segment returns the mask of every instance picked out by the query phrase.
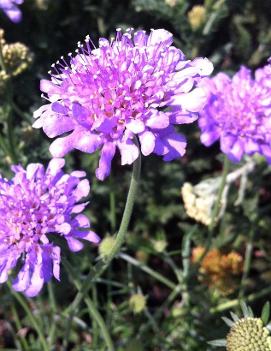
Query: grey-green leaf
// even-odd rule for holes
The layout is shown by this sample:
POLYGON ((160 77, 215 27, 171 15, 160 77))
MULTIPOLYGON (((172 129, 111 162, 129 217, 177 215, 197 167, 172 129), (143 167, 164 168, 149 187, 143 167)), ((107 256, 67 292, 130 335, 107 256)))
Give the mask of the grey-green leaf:
POLYGON ((270 301, 266 302, 262 310, 261 314, 261 318, 265 326, 268 323, 270 315, 270 302, 268 302, 270 301))
POLYGON ((226 317, 222 317, 222 320, 231 328, 235 323, 233 321, 226 317))
POLYGON ((226 340, 224 339, 216 339, 218 340, 213 340, 208 342, 208 344, 210 344, 212 346, 222 347, 226 347, 226 340))

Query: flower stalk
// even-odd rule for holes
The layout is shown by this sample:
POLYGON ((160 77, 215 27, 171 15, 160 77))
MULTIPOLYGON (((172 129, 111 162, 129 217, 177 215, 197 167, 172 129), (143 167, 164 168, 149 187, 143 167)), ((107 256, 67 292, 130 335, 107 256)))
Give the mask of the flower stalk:
POLYGON ((13 296, 14 296, 17 301, 21 306, 27 315, 31 324, 36 331, 40 340, 40 343, 43 351, 50 351, 48 345, 41 329, 38 322, 32 313, 27 303, 21 295, 13 290, 10 283, 8 282, 9 287, 13 296))
POLYGON ((120 226, 113 245, 111 250, 106 258, 105 265, 106 265, 105 269, 116 255, 119 251, 125 239, 125 237, 130 221, 135 201, 136 192, 138 187, 140 177, 141 167, 141 159, 140 154, 136 161, 134 162, 132 176, 125 206, 120 226))
POLYGON ((136 193, 138 186, 140 177, 141 167, 141 159, 140 154, 137 160, 133 164, 133 168, 131 180, 126 202, 119 230, 116 236, 114 244, 111 250, 104 261, 100 261, 95 267, 91 267, 87 277, 86 278, 84 283, 78 290, 78 292, 68 310, 70 316, 73 318, 74 313, 77 309, 82 300, 87 296, 88 292, 92 285, 102 274, 106 270, 110 263, 113 259, 118 253, 125 239, 125 237, 130 221, 135 201, 136 193))

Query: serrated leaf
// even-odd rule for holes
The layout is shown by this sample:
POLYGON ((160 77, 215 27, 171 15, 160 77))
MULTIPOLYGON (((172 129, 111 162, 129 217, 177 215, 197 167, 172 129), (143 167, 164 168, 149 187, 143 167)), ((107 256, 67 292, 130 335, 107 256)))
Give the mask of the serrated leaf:
POLYGON ((213 346, 220 347, 226 347, 226 340, 224 339, 216 339, 218 340, 213 340, 208 342, 208 344, 213 346))
POLYGON ((264 306, 261 313, 261 318, 265 326, 268 323, 270 315, 270 303, 271 302, 267 301, 264 306))

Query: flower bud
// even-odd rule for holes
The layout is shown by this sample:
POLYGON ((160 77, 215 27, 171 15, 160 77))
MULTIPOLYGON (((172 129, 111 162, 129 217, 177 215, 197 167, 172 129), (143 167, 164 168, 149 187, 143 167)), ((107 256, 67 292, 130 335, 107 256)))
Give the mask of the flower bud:
POLYGON ((109 237, 104 238, 100 244, 98 250, 101 257, 101 258, 105 259, 110 253, 115 242, 115 239, 113 237, 107 236, 109 237))
POLYGON ((142 312, 145 309, 146 305, 146 300, 145 296, 139 293, 132 295, 129 300, 129 304, 130 308, 134 314, 138 314, 142 312))
POLYGON ((204 24, 206 17, 206 10, 204 6, 200 5, 195 5, 188 13, 188 20, 192 29, 192 30, 196 31, 198 29, 204 24))

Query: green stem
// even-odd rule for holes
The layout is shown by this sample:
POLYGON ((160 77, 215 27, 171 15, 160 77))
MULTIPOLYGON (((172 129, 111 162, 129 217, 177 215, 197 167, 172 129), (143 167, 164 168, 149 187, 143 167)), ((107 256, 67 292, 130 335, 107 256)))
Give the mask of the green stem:
POLYGON ((112 260, 119 251, 125 239, 125 235, 127 231, 131 216, 135 200, 136 191, 138 186, 140 176, 141 164, 141 159, 140 154, 139 156, 133 165, 133 169, 132 176, 128 193, 125 208, 123 214, 122 219, 119 230, 116 236, 114 244, 109 254, 104 262, 100 261, 94 268, 92 266, 86 278, 84 283, 81 287, 70 306, 69 311, 76 310, 82 300, 89 290, 94 281, 95 281, 99 278, 109 265, 112 260))
MULTIPOLYGON (((212 314, 219 313, 226 310, 230 309, 239 305, 240 301, 239 299, 233 299, 235 300, 228 301, 217 306, 211 309, 210 311, 212 314)), ((252 302, 258 299, 266 296, 271 294, 271 286, 270 286, 257 293, 253 293, 243 298, 243 301, 248 302, 252 302)))
POLYGON ((92 317, 96 322, 100 328, 102 334, 105 342, 107 346, 107 350, 110 351, 114 351, 114 346, 107 328, 103 318, 93 302, 88 296, 86 299, 85 297, 85 302, 88 308, 89 312, 92 317))
POLYGON ((188 306, 190 304, 189 283, 190 268, 191 254, 191 239, 193 236, 198 226, 194 226, 194 228, 184 235, 182 242, 182 258, 183 270, 182 275, 183 279, 182 283, 184 291, 183 292, 182 297, 183 299, 184 305, 188 306))
MULTIPOLYGON (((99 330, 99 325, 96 320, 92 315, 89 309, 90 318, 91 316, 93 320, 92 325, 92 346, 95 350, 95 346, 97 348, 98 343, 98 339, 100 335, 99 330)), ((96 285, 92 285, 92 302, 96 308, 98 306, 97 297, 97 292, 96 285)))
POLYGON ((226 184, 227 177, 229 170, 230 166, 230 162, 227 156, 225 154, 224 156, 223 169, 220 186, 218 193, 217 198, 213 211, 212 210, 211 222, 209 226, 209 231, 211 234, 212 236, 215 227, 216 225, 216 220, 220 210, 221 206, 221 202, 223 194, 224 189, 226 184))
MULTIPOLYGON (((109 196, 110 214, 110 221, 111 233, 115 233, 116 231, 116 198, 112 175, 110 177, 110 192, 109 196)), ((110 307, 112 303, 112 287, 111 283, 106 285, 107 293, 107 298, 106 319, 106 323, 109 324, 111 312, 111 308, 110 307)), ((112 279, 112 266, 110 265, 107 271, 107 279, 110 280, 112 279)))
MULTIPOLYGON (((65 324, 65 329, 63 338, 62 349, 64 351, 66 351, 68 346, 70 334, 70 332, 72 325, 73 321, 76 311, 76 309, 71 309, 68 315, 68 317, 65 324)), ((65 264, 63 260, 64 266, 65 264)))
POLYGON ((116 204, 115 193, 113 190, 113 184, 111 176, 110 179, 110 188, 111 188, 109 196, 110 208, 110 219, 111 231, 114 232, 115 232, 116 228, 116 204))
POLYGON ((183 268, 183 278, 186 285, 189 277, 190 264, 191 258, 191 240, 198 228, 198 227, 196 224, 188 233, 184 235, 182 242, 182 251, 181 249, 183 268))
POLYGON ((247 278, 248 278, 251 266, 253 249, 253 243, 255 230, 252 227, 249 234, 249 239, 247 245, 246 244, 246 249, 245 256, 243 273, 240 285, 240 288, 238 296, 240 301, 242 299, 245 293, 245 287, 247 278))
POLYGON ((111 250, 106 258, 105 263, 105 267, 103 267, 102 272, 106 269, 112 260, 120 250, 121 247, 125 240, 125 236, 129 225, 133 209, 135 201, 136 193, 138 186, 140 177, 141 165, 141 157, 139 153, 139 156, 133 165, 133 170, 130 185, 129 191, 127 197, 126 203, 121 222, 120 227, 111 250))
POLYGON ((159 281, 172 290, 176 289, 177 285, 171 281, 149 267, 145 264, 126 254, 122 253, 120 253, 119 256, 121 258, 127 262, 140 269, 151 276, 155 279, 159 281))
MULTIPOLYGON (((139 156, 133 165, 132 176, 128 193, 125 208, 123 214, 122 219, 119 230, 116 236, 114 244, 109 254, 104 262, 99 262, 94 268, 94 270, 92 266, 86 278, 84 283, 81 285, 75 298, 69 307, 68 312, 70 317, 68 321, 71 325, 74 314, 82 300, 84 299, 93 283, 93 282, 97 280, 106 269, 115 256, 119 251, 125 239, 125 235, 127 231, 131 216, 135 200, 136 192, 138 185, 140 176, 141 166, 141 157, 139 153, 139 156)), ((67 340, 67 338, 64 339, 67 340)))
MULTIPOLYGON (((22 329, 22 325, 16 309, 15 305, 12 305, 11 308, 17 330, 20 331, 22 329)), ((22 347, 23 350, 29 350, 29 347, 26 338, 18 334, 16 334, 20 336, 19 337, 22 347)))
MULTIPOLYGON (((153 319, 157 321, 158 319, 162 317, 166 309, 167 310, 168 309, 170 304, 174 301, 176 301, 176 297, 181 293, 181 289, 178 285, 170 294, 164 303, 156 310, 154 314, 153 319)), ((142 324, 139 329, 138 334, 140 336, 148 330, 151 325, 149 320, 148 322, 142 324)))
MULTIPOLYGON (((107 350, 110 351, 114 351, 114 348, 113 343, 103 318, 96 307, 94 302, 87 296, 86 297, 85 295, 84 300, 88 308, 89 314, 98 325, 99 326, 105 342, 107 346, 107 350)), ((72 281, 78 290, 80 291, 82 288, 80 281, 77 279, 73 268, 69 263, 67 260, 63 260, 63 263, 67 271, 70 275, 72 281)), ((69 317, 69 324, 71 325, 72 321, 71 314, 69 317)), ((65 338, 67 344, 69 337, 65 338)), ((72 314, 74 311, 73 309, 72 314)))
POLYGON ((0 68, 5 72, 7 72, 5 63, 3 53, 3 48, 1 38, 0 40, 0 68))
POLYGON ((50 347, 54 345, 56 333, 56 324, 55 317, 57 313, 56 301, 52 284, 52 282, 49 282, 47 285, 48 289, 50 305, 52 313, 51 312, 51 316, 52 322, 51 320, 51 325, 49 333, 49 341, 50 347))
POLYGON ((33 315, 28 305, 25 301, 21 295, 13 290, 10 283, 8 283, 9 286, 11 290, 12 294, 24 310, 28 317, 33 327, 36 331, 39 337, 42 348, 45 351, 49 351, 49 348, 46 341, 42 331, 36 319, 33 315))
POLYGON ((205 257, 211 247, 214 230, 217 223, 216 222, 221 206, 221 202, 223 194, 227 179, 227 177, 230 167, 230 162, 226 155, 224 155, 223 170, 222 174, 221 181, 215 204, 211 216, 211 222, 208 229, 208 233, 207 242, 205 246, 205 249, 199 261, 199 265, 205 257))

